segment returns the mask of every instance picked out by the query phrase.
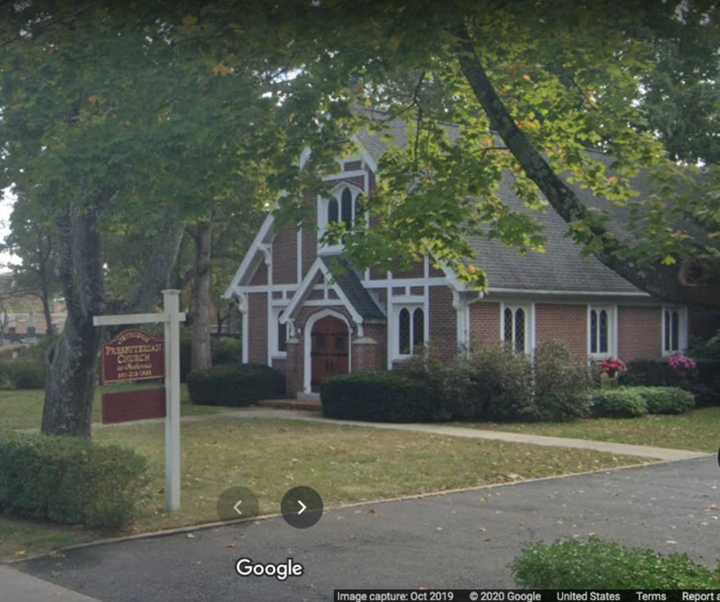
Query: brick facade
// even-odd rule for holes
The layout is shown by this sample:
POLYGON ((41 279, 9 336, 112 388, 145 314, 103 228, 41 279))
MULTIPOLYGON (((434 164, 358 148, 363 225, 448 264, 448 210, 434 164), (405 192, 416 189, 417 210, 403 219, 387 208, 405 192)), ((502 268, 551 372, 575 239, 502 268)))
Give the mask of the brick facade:
POLYGON ((251 363, 256 363, 267 364, 268 350, 267 344, 268 340, 267 293, 249 293, 248 298, 248 358, 251 363))
POLYGON ((272 262, 273 284, 288 284, 297 282, 297 229, 291 226, 287 226, 278 232, 273 242, 272 249, 272 262))
POLYGON ((566 345, 574 356, 584 362, 587 358, 587 305, 551 304, 536 304, 535 310, 536 328, 536 344, 551 341, 558 341, 566 345))
POLYGON ((260 285, 264 285, 268 283, 267 277, 268 275, 268 271, 266 265, 263 260, 258 267, 249 284, 255 286, 260 285))
POLYGON ((470 325, 470 348, 475 349, 485 346, 497 344, 500 340, 500 304, 492 302, 480 302, 469 305, 470 325))
POLYGON ((430 299, 430 349, 440 357, 450 358, 455 356, 457 349, 457 325, 456 312, 452 304, 452 294, 449 287, 445 286, 430 287, 429 295, 430 299))
POLYGON ((626 362, 641 359, 656 359, 662 357, 661 344, 661 311, 659 307, 644 307, 618 306, 618 356, 626 362))

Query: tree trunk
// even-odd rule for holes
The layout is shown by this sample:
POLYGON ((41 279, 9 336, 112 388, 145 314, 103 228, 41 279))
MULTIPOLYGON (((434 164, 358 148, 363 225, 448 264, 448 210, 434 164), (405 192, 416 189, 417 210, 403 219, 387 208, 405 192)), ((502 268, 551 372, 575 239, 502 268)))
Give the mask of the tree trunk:
POLYGON ((62 336, 50 350, 48 358, 48 379, 42 421, 42 432, 46 434, 79 436, 88 439, 91 435, 92 405, 95 391, 96 363, 101 341, 101 331, 93 325, 93 316, 102 313, 104 306, 104 287, 100 233, 98 232, 97 213, 95 208, 81 208, 72 204, 58 219, 59 243, 59 275, 67 307, 67 318, 62 336))
POLYGON ((486 73, 469 32, 464 26, 456 33, 458 41, 457 55, 462 71, 487 115, 492 128, 496 130, 530 179, 534 181, 552 206, 567 223, 583 221, 589 225, 593 236, 602 242, 602 249, 594 254, 601 262, 639 288, 657 297, 677 302, 694 303, 700 297, 716 307, 720 301, 712 295, 702 295, 700 290, 693 290, 681 284, 677 268, 666 266, 636 266, 623 257, 623 245, 599 220, 592 220, 589 212, 571 188, 557 175, 534 145, 520 129, 496 92, 486 73))
POLYGON ((42 300, 44 318, 46 323, 46 336, 53 336, 55 332, 54 326, 52 320, 52 315, 50 305, 50 301, 49 296, 46 290, 43 290, 41 296, 41 302, 42 300))
POLYGON ((210 221, 198 225, 194 234, 195 246, 195 261, 192 288, 192 338, 191 361, 192 369, 206 369, 212 367, 210 326, 211 282, 211 267, 212 225, 210 221))

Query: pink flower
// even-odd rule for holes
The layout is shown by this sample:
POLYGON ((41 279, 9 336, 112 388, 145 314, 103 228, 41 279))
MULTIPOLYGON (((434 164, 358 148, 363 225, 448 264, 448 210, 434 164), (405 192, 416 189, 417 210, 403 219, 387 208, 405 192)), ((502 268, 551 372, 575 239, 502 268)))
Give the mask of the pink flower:
POLYGON ((668 357, 667 362, 673 371, 681 375, 684 375, 696 368, 696 362, 692 359, 680 353, 668 357))
POLYGON ((617 358, 609 358, 600 363, 600 368, 601 372, 606 374, 613 379, 617 374, 626 372, 627 368, 625 364, 621 359, 617 358))

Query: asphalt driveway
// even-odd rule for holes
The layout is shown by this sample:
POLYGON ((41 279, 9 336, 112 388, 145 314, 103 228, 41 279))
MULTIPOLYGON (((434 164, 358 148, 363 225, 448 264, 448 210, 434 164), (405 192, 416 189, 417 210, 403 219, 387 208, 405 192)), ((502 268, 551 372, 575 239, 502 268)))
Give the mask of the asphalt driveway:
POLYGON ((652 547, 664 553, 684 552, 711 566, 720 561, 720 470, 714 456, 594 475, 540 481, 406 501, 373 504, 326 512, 317 526, 301 531, 288 526, 282 518, 171 536, 86 548, 69 552, 65 558, 48 558, 25 562, 16 568, 106 602, 330 600, 334 588, 477 587, 513 587, 509 564, 525 544, 533 540, 552 541, 560 537, 596 535, 632 545, 652 547), (233 567, 240 556, 263 562, 281 562, 290 556, 305 566, 305 575, 282 582, 266 577, 237 577, 233 567))

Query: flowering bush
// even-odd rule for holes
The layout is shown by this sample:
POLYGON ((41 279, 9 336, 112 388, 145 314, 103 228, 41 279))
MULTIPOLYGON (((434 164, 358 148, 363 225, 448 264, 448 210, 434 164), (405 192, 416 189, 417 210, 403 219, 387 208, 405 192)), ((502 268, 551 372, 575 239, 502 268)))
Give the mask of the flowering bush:
POLYGON ((681 376, 685 376, 696 368, 696 362, 692 359, 682 354, 678 353, 669 357, 667 361, 668 364, 674 372, 681 376))
POLYGON ((626 372, 627 368, 625 364, 621 359, 617 358, 609 358, 600 363, 600 369, 601 373, 607 374, 610 378, 614 378, 617 375, 622 374, 626 372))

